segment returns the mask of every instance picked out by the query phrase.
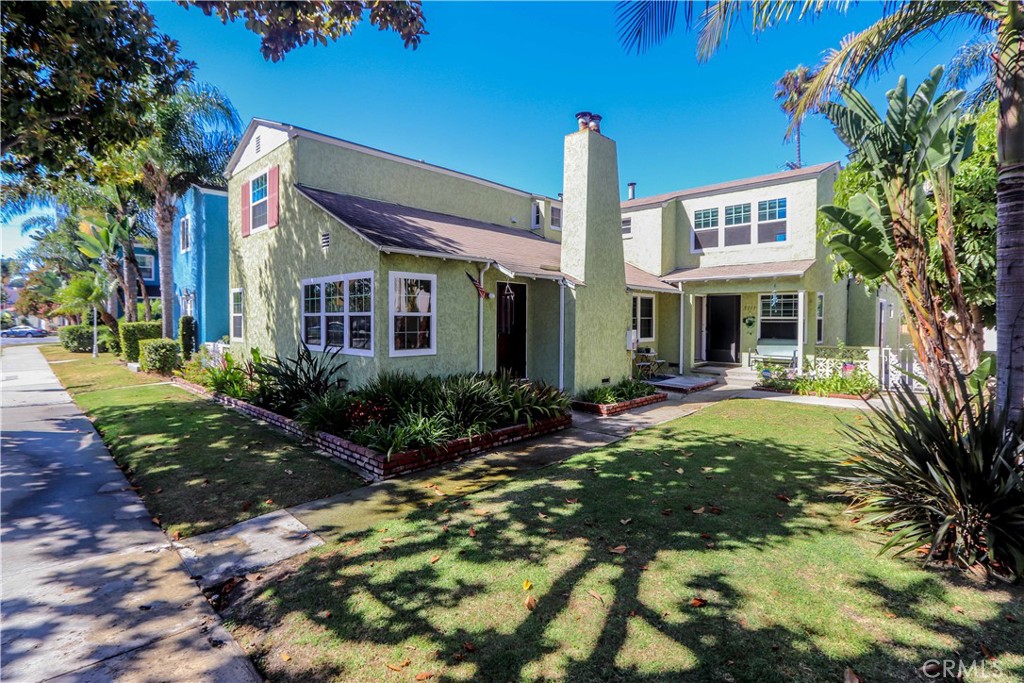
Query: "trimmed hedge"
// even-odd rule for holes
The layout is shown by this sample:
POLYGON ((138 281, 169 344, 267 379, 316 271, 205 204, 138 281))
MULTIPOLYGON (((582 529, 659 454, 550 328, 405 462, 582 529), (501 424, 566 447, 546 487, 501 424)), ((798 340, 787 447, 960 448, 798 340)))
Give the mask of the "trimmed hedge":
MULTIPOLYGON (((93 331, 91 325, 71 325, 60 328, 58 334, 60 342, 64 348, 70 352, 79 353, 86 353, 92 351, 93 343, 93 331)), ((106 351, 105 345, 102 340, 99 340, 99 351, 106 351)))
POLYGON ((185 361, 189 360, 196 349, 197 325, 195 319, 191 316, 181 316, 179 323, 179 337, 182 357, 185 361))
POLYGON ((161 338, 162 328, 160 322, 133 322, 129 323, 123 323, 119 326, 120 332, 122 357, 129 362, 139 362, 139 356, 140 352, 139 345, 140 340, 149 339, 157 339, 161 338))
POLYGON ((146 372, 156 372, 163 375, 168 375, 180 367, 181 363, 178 345, 173 339, 143 339, 138 342, 140 353, 140 368, 146 372))

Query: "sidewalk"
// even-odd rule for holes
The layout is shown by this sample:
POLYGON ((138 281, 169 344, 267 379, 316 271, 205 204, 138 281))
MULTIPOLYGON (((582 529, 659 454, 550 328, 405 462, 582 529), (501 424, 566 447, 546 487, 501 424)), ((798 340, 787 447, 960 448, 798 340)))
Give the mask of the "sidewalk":
POLYGON ((2 353, 2 465, 0 469, 0 551, 2 555, 2 639, 0 643, 0 676, 5 682, 132 683, 155 681, 201 683, 254 683, 262 680, 239 646, 224 629, 160 530, 153 525, 145 508, 115 464, 90 423, 63 390, 35 346, 5 347, 2 353))

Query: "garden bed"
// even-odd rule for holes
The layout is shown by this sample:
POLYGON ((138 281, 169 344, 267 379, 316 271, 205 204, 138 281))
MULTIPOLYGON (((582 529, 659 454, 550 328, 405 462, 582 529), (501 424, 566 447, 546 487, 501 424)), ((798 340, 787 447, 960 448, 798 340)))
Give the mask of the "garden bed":
POLYGON ((575 400, 571 403, 574 409, 606 416, 617 414, 632 409, 667 400, 668 393, 659 392, 651 395, 635 398, 615 403, 593 403, 575 400))
POLYGON ((204 387, 175 377, 174 382, 195 394, 209 398, 251 417, 262 420, 298 438, 310 441, 316 448, 336 459, 356 468, 371 479, 381 480, 449 462, 493 448, 567 428, 572 424, 571 414, 534 421, 532 425, 521 424, 500 428, 477 436, 460 438, 439 446, 404 451, 388 455, 337 436, 320 431, 311 434, 296 421, 238 399, 208 390, 204 387))

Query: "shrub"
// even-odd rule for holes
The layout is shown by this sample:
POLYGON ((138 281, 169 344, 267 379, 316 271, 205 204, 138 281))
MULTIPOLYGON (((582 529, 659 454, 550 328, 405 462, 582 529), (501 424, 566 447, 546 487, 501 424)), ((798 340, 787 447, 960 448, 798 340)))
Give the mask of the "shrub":
MULTIPOLYGON (((953 396, 930 391, 923 403, 909 388, 898 386, 883 408, 873 408, 874 415, 863 426, 846 429, 852 440, 851 459, 844 463, 851 473, 843 478, 847 494, 852 498, 851 511, 859 517, 859 523, 874 526, 889 534, 879 553, 894 550, 897 556, 927 547, 926 562, 941 560, 965 567, 981 564, 987 571, 1020 579, 1024 576, 1024 466, 1020 457, 1024 452, 1024 425, 1010 423, 996 412, 993 399, 984 391, 960 407, 953 396)), ((964 377, 958 377, 964 394, 968 394, 964 377)))
POLYGON ((139 341, 145 339, 155 339, 161 337, 161 322, 126 322, 120 324, 121 349, 124 359, 129 362, 139 362, 139 341))
POLYGON ((299 405, 310 398, 322 397, 332 391, 344 391, 348 381, 340 374, 346 363, 336 361, 341 349, 315 355, 302 343, 296 357, 283 359, 275 357, 263 360, 257 349, 253 349, 252 375, 251 379, 254 385, 253 400, 260 406, 290 416, 294 415, 299 405))
MULTIPOLYGON (((67 351, 77 353, 82 353, 91 352, 93 347, 93 330, 91 325, 69 325, 59 329, 58 334, 60 342, 67 351)), ((106 350, 101 346, 101 350, 106 350)))
POLYGON ((109 328, 105 326, 99 329, 98 336, 101 350, 105 349, 111 353, 119 356, 121 352, 120 336, 109 328))
POLYGON ((196 349, 197 331, 197 325, 195 319, 191 316, 182 316, 179 321, 179 336, 182 357, 185 361, 189 360, 196 349))
POLYGON ((855 367, 852 371, 844 373, 837 373, 823 377, 817 377, 801 376, 794 379, 793 384, 794 389, 801 395, 810 395, 827 396, 833 394, 844 394, 860 396, 872 395, 878 392, 879 388, 878 382, 869 371, 860 367, 855 367))
POLYGON ((140 368, 147 372, 154 372, 164 375, 168 375, 177 370, 181 363, 179 347, 175 341, 170 339, 145 339, 139 341, 140 355, 140 368))
POLYGON ((453 439, 454 435, 445 417, 441 415, 425 415, 417 410, 406 409, 399 412, 395 420, 387 423, 373 422, 365 427, 354 431, 351 435, 352 441, 385 453, 389 458, 392 454, 409 450, 440 446, 453 439))
POLYGON ((243 364, 236 362, 230 353, 225 353, 219 363, 214 363, 207 368, 206 375, 207 381, 206 385, 212 390, 240 400, 249 400, 252 393, 252 381, 243 364))
POLYGON ((657 393, 657 389, 648 383, 632 378, 627 378, 614 385, 608 386, 599 386, 583 392, 577 396, 577 400, 588 403, 605 404, 613 404, 644 397, 657 393))
POLYGON ((620 402, 612 386, 598 386, 580 393, 577 397, 578 400, 586 403, 603 404, 612 404, 620 402))
POLYGON ((183 362, 181 367, 176 374, 189 382, 206 387, 210 386, 209 368, 215 363, 205 345, 188 360, 183 362))
POLYGON ((432 376, 420 377, 407 372, 384 371, 380 373, 360 390, 359 394, 366 399, 381 404, 387 405, 390 410, 396 413, 403 408, 421 409, 437 402, 440 379, 432 376))
POLYGON ((296 419, 306 430, 314 433, 320 431, 336 434, 343 434, 349 430, 352 425, 351 412, 353 406, 359 402, 356 397, 339 389, 332 389, 323 395, 311 397, 300 404, 296 412, 296 419))

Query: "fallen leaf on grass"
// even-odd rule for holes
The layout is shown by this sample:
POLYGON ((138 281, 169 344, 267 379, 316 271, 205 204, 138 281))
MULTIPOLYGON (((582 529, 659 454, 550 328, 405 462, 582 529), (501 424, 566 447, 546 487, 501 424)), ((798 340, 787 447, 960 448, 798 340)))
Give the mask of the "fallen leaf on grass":
POLYGON ((700 536, 701 538, 706 540, 712 538, 712 535, 708 533, 701 533, 700 536))
POLYGON ((275 502, 271 499, 268 499, 264 501, 266 505, 273 505, 274 503, 275 502))
POLYGON ((476 535, 476 531, 474 526, 471 526, 468 531, 468 535, 471 537, 475 537, 476 535))
POLYGON ((422 672, 417 674, 415 678, 416 681, 425 681, 430 679, 434 675, 430 672, 422 672))
POLYGON ((565 501, 570 504, 578 504, 579 500, 578 498, 566 498, 565 501))
POLYGON ((682 468, 677 468, 675 471, 676 473, 681 475, 684 474, 684 469, 682 468))
POLYGON ((285 473, 288 475, 293 475, 294 473, 293 471, 289 469, 285 469, 285 473))
POLYGON ((528 595, 524 602, 524 605, 528 611, 533 611, 537 604, 537 600, 532 595, 528 595))
POLYGON ((942 672, 942 664, 935 660, 930 660, 921 667, 922 673, 929 677, 935 677, 942 672))
POLYGON ((1011 623, 1016 623, 1019 621, 1018 620, 1014 615, 1008 614, 1004 616, 1006 620, 1007 621, 1011 623))
POLYGON ((541 519, 547 519, 548 517, 548 515, 539 512, 537 516, 541 519))
POLYGON ((722 509, 716 506, 712 506, 709 511, 713 514, 717 515, 721 514, 722 510, 722 509))
POLYGON ((430 564, 434 564, 438 562, 441 556, 440 555, 436 555, 430 558, 430 564))
POLYGON ((243 512, 247 512, 250 510, 251 506, 251 502, 247 501, 242 505, 241 509, 243 512))
POLYGON ((791 498, 788 496, 784 494, 780 493, 781 494, 776 494, 775 498, 781 501, 787 503, 791 502, 791 498))
POLYGON ((529 591, 533 584, 528 580, 524 580, 522 584, 522 585, 524 591, 529 591))
POLYGON ((608 549, 609 552, 615 554, 623 554, 627 551, 627 546, 623 545, 619 545, 608 549))
POLYGON ((979 650, 982 655, 985 659, 993 662, 996 658, 994 654, 986 644, 979 642, 979 650))
POLYGON ((474 514, 482 516, 489 514, 489 510, 483 509, 477 508, 479 509, 474 509, 474 514))
POLYGON ((162 493, 163 489, 162 487, 158 487, 152 492, 155 494, 157 494, 162 493))
POLYGON ((161 522, 159 517, 152 517, 151 520, 155 525, 160 526, 161 522))
POLYGON ((844 672, 843 683, 863 683, 863 679, 859 675, 854 672, 852 668, 847 667, 844 672))
POLYGON ((955 612, 959 614, 965 614, 965 611, 963 607, 959 606, 955 606, 951 609, 955 612))
POLYGON ((694 509, 691 511, 695 514, 703 514, 705 510, 704 506, 702 506, 694 509))
POLYGON ((180 531, 175 531, 172 536, 172 540, 178 542, 176 541, 180 541, 181 535, 180 531))
POLYGON ((466 652, 472 652, 476 651, 476 647, 473 643, 467 642, 462 645, 466 652))
POLYGON ((633 520, 630 518, 626 518, 624 519, 620 519, 620 524, 624 525, 628 525, 633 520))
POLYGON ((281 659, 286 662, 290 661, 292 659, 291 656, 286 653, 282 653, 280 656, 281 659))
POLYGON ((403 669, 411 664, 411 660, 407 659, 399 664, 387 664, 386 667, 394 671, 399 672, 403 669))
POLYGON ((634 476, 632 476, 627 479, 629 480, 627 481, 634 482, 638 481, 638 478, 634 476))
POLYGON ((605 604, 603 599, 602 596, 593 590, 588 590, 588 594, 597 600, 603 605, 605 604))
POLYGON ((690 602, 690 606, 696 608, 704 607, 707 603, 706 599, 699 597, 694 597, 690 602))
POLYGON ((671 508, 666 508, 661 510, 660 514, 664 516, 669 516, 673 513, 671 508))

